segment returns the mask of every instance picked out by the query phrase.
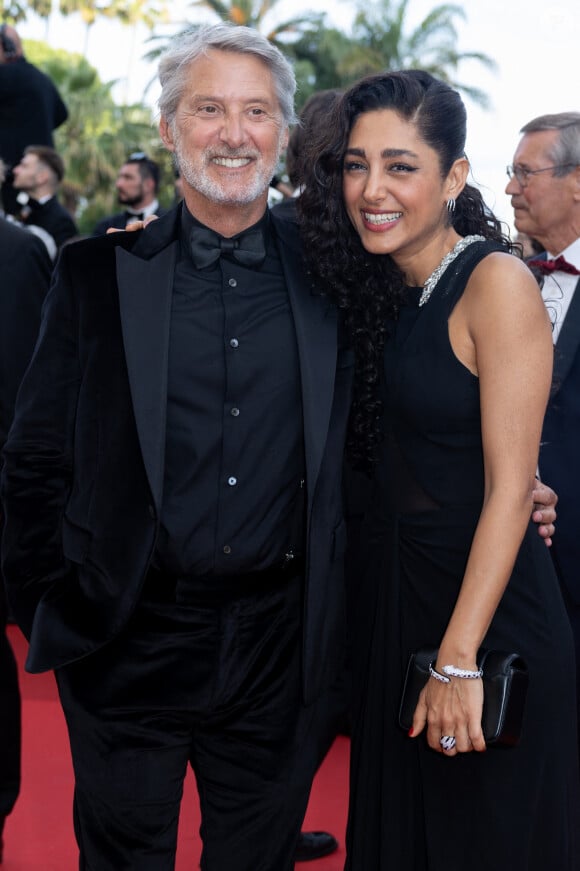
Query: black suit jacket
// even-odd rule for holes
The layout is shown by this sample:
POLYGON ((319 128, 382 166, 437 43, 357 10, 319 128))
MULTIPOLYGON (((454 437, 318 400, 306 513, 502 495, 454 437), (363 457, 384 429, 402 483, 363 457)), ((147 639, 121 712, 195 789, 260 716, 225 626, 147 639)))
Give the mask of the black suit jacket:
MULTIPOLYGON (((8 166, 13 167, 21 160, 24 150, 29 145, 44 145, 53 146, 53 130, 62 125, 68 116, 68 111, 57 89, 49 77, 22 57, 8 63, 0 64, 0 156, 8 166)), ((19 208, 16 198, 17 194, 12 185, 12 173, 9 172, 2 186, 3 206, 7 213, 18 214, 19 208)))
MULTIPOLYGON (((162 498, 169 329, 174 265, 177 257, 180 206, 139 233, 119 233, 66 245, 46 307, 39 342, 20 392, 15 418, 6 446, 2 489, 6 518, 3 565, 13 613, 30 640, 27 668, 32 672, 54 668, 90 653, 119 633, 135 607, 154 549, 162 498)), ((336 311, 325 298, 312 294, 304 271, 296 224, 273 215, 272 223, 277 236, 296 329, 302 387, 307 486, 306 592, 303 635, 304 697, 309 702, 328 684, 339 664, 344 625, 343 559, 346 543, 340 472, 350 395, 352 363, 350 352, 338 347, 336 311)))
POLYGON ((44 145, 53 146, 53 130, 62 125, 68 116, 68 111, 56 87, 48 76, 23 58, 0 65, 0 155, 6 163, 13 165, 19 163, 26 145, 44 145))
POLYGON ((579 505, 580 475, 580 283, 579 279, 555 347, 553 386, 545 418, 540 453, 540 472, 543 479, 558 492, 558 517, 555 536, 551 551, 561 581, 575 605, 580 605, 580 509, 579 505))
POLYGON ((32 354, 38 333, 42 303, 49 286, 52 266, 44 244, 37 238, 18 226, 0 217, 0 258, 1 270, 0 291, 0 447, 4 444, 13 416, 17 391, 32 354))
MULTIPOLYGON (((0 260, 2 275, 0 282, 0 449, 4 443, 13 418, 16 396, 21 381, 32 354, 39 329, 42 304, 49 285, 52 265, 44 244, 39 239, 17 226, 0 217, 0 260)), ((14 720, 13 710, 19 706, 17 685, 12 686, 13 695, 11 699, 10 672, 4 672, 2 678, 4 682, 6 710, 0 711, 3 729, 14 720)), ((4 631, 6 612, 3 582, 0 574, 0 632, 4 631)), ((7 663, 8 649, 5 645, 0 645, 0 668, 12 668, 12 663, 7 663)), ((18 741, 9 745, 18 760, 18 741)), ((0 531, 3 520, 0 509, 0 531)))

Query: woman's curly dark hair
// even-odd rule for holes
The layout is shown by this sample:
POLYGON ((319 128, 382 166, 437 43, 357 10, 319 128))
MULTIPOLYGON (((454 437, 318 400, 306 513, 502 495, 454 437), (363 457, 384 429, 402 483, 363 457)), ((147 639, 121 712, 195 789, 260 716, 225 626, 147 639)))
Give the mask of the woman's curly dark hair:
MULTIPOLYGON (((364 248, 346 212, 342 193, 344 156, 355 120, 363 113, 391 108, 403 118, 414 122, 423 141, 439 154, 442 179, 447 176, 455 160, 464 156, 466 132, 466 111, 459 94, 446 84, 420 70, 406 70, 365 77, 344 93, 331 113, 310 126, 310 136, 300 160, 300 174, 303 190, 298 200, 305 254, 310 274, 316 287, 331 298, 343 312, 355 354, 355 380, 347 449, 350 460, 356 467, 370 469, 376 460, 377 447, 382 437, 380 387, 383 349, 390 322, 395 318, 405 286, 404 275, 389 255, 370 255, 364 248)), ((456 200, 456 207, 449 220, 459 235, 478 234, 501 243, 511 251, 510 239, 503 233, 501 224, 487 208, 479 191, 467 184, 456 200)))

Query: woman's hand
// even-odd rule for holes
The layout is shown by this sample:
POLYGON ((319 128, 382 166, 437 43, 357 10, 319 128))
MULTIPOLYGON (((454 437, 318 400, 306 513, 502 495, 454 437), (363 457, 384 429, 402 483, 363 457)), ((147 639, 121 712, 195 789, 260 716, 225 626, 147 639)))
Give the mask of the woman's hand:
POLYGON ((158 219, 156 215, 150 215, 142 221, 139 220, 131 221, 124 229, 111 227, 107 229, 106 234, 122 232, 132 232, 146 228, 149 224, 158 219))
POLYGON ((485 752, 486 746, 482 731, 483 683, 481 679, 450 678, 449 684, 430 678, 420 695, 409 736, 415 738, 427 727, 426 737, 428 745, 434 750, 448 756, 474 751, 485 752), (454 746, 448 750, 442 749, 441 740, 444 736, 456 739, 454 746))
POLYGON ((538 524, 538 533, 544 539, 547 546, 551 546, 553 537, 555 530, 555 523, 557 515, 556 510, 556 505, 558 500, 558 496, 553 490, 538 479, 535 479, 535 485, 532 493, 532 497, 534 502, 534 509, 532 515, 532 520, 538 524))

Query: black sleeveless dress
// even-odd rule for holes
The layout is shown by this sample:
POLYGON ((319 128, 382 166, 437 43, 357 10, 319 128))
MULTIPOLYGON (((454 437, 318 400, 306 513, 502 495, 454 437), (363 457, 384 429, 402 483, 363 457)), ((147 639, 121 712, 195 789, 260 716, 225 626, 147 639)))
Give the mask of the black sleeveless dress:
POLYGON ((346 870, 353 871, 574 871, 580 870, 580 808, 577 748, 574 651, 570 629, 548 550, 530 522, 510 581, 483 644, 487 647, 519 652, 528 663, 530 681, 521 742, 516 748, 499 748, 447 758, 429 749, 423 734, 412 740, 398 727, 398 708, 408 654, 423 645, 439 645, 456 599, 483 500, 484 488, 478 381, 455 357, 448 338, 448 318, 477 262, 499 246, 489 242, 474 242, 447 268, 426 305, 418 307, 419 289, 411 289, 385 347, 385 440, 366 527, 365 565, 355 594, 353 649, 355 700, 346 870))

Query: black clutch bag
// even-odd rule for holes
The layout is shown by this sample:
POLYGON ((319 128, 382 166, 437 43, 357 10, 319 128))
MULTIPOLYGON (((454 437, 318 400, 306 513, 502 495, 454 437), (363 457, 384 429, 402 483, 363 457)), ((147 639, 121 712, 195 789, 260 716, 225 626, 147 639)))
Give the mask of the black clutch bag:
MULTIPOLYGON (((487 745, 508 746, 515 746, 519 740, 521 729, 528 683, 528 673, 525 661, 517 654, 481 649, 478 658, 478 667, 483 670, 484 701, 482 719, 483 734, 487 745)), ((405 679, 399 713, 399 725, 408 732, 412 725, 413 717, 421 691, 430 677, 429 666, 437 660, 438 650, 434 648, 422 648, 410 656, 405 679)))

